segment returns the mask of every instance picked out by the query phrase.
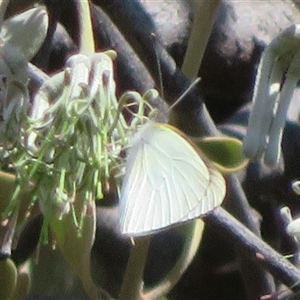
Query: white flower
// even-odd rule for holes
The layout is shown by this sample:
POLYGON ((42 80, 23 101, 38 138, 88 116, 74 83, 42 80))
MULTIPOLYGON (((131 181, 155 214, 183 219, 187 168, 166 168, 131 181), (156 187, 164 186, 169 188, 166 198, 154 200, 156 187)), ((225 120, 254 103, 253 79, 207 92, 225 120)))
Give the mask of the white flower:
POLYGON ((244 140, 244 151, 247 157, 258 159, 264 154, 264 160, 267 165, 272 166, 276 164, 279 160, 281 139, 288 109, 291 100, 298 81, 300 77, 300 25, 293 25, 284 31, 272 41, 270 45, 265 49, 260 62, 256 79, 253 101, 253 109, 250 116, 248 127, 247 134, 244 140))
POLYGON ((48 16, 45 8, 40 6, 26 11, 18 15, 14 16, 3 22, 0 32, 0 124, 0 145, 4 148, 11 148, 20 142, 20 130, 22 122, 29 106, 29 95, 27 87, 28 81, 27 64, 37 52, 44 40, 45 39, 48 25, 48 16))
POLYGON ((287 225, 286 230, 286 231, 290 236, 294 238, 296 242, 300 244, 300 218, 293 219, 291 213, 290 209, 287 207, 283 207, 280 211, 282 217, 287 225))

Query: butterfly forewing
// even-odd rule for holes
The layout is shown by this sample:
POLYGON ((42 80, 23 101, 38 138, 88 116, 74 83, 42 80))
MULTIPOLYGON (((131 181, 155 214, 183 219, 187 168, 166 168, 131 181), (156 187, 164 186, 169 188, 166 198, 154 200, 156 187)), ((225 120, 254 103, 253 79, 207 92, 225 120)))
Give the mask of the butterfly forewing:
POLYGON ((120 217, 121 230, 124 234, 135 236, 148 234, 165 227, 200 216, 210 211, 221 203, 225 195, 225 182, 223 177, 210 163, 205 161, 188 141, 172 127, 168 125, 149 122, 135 136, 132 141, 132 146, 129 150, 121 194, 120 203, 120 217))

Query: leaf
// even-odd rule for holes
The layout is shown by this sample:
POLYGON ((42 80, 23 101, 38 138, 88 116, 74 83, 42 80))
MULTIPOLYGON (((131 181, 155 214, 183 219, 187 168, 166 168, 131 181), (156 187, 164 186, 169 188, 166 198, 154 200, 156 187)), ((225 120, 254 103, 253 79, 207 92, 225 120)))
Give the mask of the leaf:
POLYGON ((218 168, 220 172, 227 174, 233 173, 238 171, 245 167, 248 163, 248 159, 244 156, 242 142, 238 139, 230 137, 206 137, 202 139, 193 140, 196 144, 213 163, 218 168))

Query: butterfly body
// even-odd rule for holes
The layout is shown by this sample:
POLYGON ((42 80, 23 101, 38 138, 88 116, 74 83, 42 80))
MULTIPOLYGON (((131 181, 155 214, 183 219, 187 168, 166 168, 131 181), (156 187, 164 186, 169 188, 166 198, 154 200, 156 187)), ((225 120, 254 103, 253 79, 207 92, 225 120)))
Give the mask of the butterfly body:
POLYGON ((220 204, 225 196, 225 181, 223 177, 195 146, 178 130, 170 125, 151 122, 147 122, 131 140, 132 145, 128 153, 124 179, 121 191, 120 206, 121 217, 120 222, 122 232, 130 236, 137 236, 151 233, 174 224, 192 219, 207 213, 220 204))

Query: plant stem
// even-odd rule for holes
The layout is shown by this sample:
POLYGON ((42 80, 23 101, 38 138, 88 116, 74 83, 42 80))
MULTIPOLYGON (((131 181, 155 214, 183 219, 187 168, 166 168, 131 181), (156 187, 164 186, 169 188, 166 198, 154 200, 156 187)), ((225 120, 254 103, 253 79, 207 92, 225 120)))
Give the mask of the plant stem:
POLYGON ((78 8, 80 15, 80 51, 82 54, 89 55, 94 53, 95 49, 93 34, 91 19, 89 3, 89 1, 85 0, 86 1, 78 0, 77 0, 78 8))
POLYGON ((217 10, 222 0, 212 0, 208 1, 204 0, 199 0, 197 1, 192 1, 192 4, 194 12, 194 19, 190 36, 183 64, 181 69, 185 76, 191 80, 197 77, 198 72, 201 65, 202 60, 206 47, 209 38, 214 22, 214 17, 217 10))
POLYGON ((131 249, 130 256, 128 261, 124 279, 118 299, 121 300, 127 300, 129 299, 134 300, 141 299, 141 293, 143 285, 143 274, 150 242, 150 235, 145 237, 134 238, 134 244, 131 249))

